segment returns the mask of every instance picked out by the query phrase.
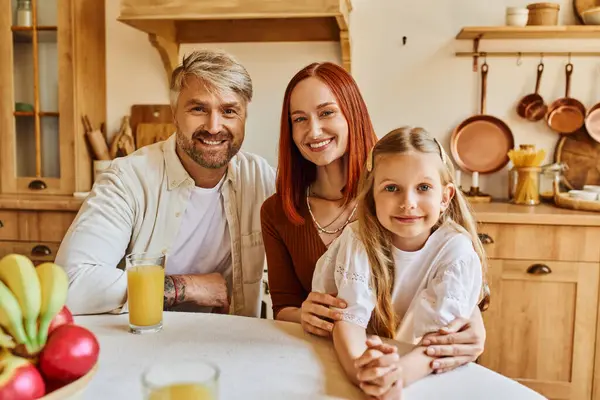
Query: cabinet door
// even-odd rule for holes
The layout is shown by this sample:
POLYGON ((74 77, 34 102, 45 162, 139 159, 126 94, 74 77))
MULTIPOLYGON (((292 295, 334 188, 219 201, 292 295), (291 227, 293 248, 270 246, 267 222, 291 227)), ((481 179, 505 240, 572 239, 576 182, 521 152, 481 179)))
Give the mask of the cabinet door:
POLYGON ((514 379, 551 399, 568 399, 573 400, 590 399, 592 388, 595 330, 598 300, 598 288, 600 265, 596 263, 512 260, 490 260, 489 275, 491 294, 491 303, 488 310, 483 314, 486 326, 487 338, 485 351, 480 360, 481 364, 506 376, 514 379))
POLYGON ((0 107, 0 193, 71 194, 75 191, 87 191, 91 186, 91 163, 81 119, 85 114, 96 129, 105 118, 104 2, 96 0, 0 0, 0 107))

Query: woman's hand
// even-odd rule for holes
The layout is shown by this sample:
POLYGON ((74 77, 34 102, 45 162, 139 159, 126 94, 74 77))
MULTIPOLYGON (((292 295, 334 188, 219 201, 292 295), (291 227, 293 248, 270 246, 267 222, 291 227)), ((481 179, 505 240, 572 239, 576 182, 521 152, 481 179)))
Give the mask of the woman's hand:
POLYGON ((439 357, 432 362, 432 367, 435 373, 442 373, 476 360, 483 353, 486 337, 486 332, 481 313, 477 307, 470 319, 458 318, 451 322, 446 328, 442 328, 439 332, 426 335, 422 341, 422 345, 427 346, 426 354, 435 357, 439 357))
POLYGON ((357 370, 357 378, 360 387, 369 398, 375 400, 400 400, 402 392, 402 368, 400 365, 400 357, 395 346, 384 344, 378 336, 369 337, 366 342, 367 348, 363 354, 355 361, 355 367, 357 370))
POLYGON ((304 331, 320 336, 327 337, 331 336, 333 330, 334 322, 341 320, 342 316, 340 312, 332 310, 328 307, 345 308, 346 303, 330 294, 311 292, 307 298, 302 304, 301 309, 301 324, 304 331))

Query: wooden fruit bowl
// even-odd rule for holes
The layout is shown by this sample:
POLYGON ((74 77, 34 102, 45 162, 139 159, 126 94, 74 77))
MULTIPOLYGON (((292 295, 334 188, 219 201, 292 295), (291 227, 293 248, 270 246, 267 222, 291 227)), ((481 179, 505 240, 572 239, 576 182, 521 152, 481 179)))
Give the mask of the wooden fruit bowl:
POLYGON ((48 394, 39 400, 72 400, 83 399, 83 394, 97 370, 99 364, 96 364, 87 374, 75 381, 63 387, 48 394))

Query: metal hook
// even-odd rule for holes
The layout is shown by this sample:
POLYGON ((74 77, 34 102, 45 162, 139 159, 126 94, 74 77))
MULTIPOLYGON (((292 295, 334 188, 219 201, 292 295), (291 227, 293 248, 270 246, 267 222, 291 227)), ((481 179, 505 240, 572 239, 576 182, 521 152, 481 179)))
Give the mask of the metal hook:
POLYGON ((487 54, 486 52, 482 52, 481 55, 483 56, 484 60, 484 64, 487 64, 487 54))
POLYGON ((517 62, 517 66, 523 65, 522 64, 522 54, 520 51, 518 54, 517 62))
POLYGON ((540 61, 540 63, 543 63, 544 59, 544 53, 540 53, 540 58, 541 56, 540 61))
POLYGON ((568 56, 568 63, 571 64, 571 54, 569 51, 568 56))

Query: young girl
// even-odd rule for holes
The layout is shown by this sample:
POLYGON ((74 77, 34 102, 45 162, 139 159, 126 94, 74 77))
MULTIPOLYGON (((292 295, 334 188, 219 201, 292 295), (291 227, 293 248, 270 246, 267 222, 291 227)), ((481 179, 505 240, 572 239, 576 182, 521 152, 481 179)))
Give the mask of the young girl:
POLYGON ((384 345, 379 338, 367 341, 366 331, 379 336, 417 345, 426 333, 437 332, 458 317, 468 318, 474 310, 482 293, 486 266, 484 250, 476 231, 476 226, 467 201, 453 183, 454 168, 442 146, 422 129, 405 127, 390 132, 375 145, 361 177, 357 221, 349 225, 318 262, 313 279, 313 291, 327 293, 337 292, 340 299, 346 302, 347 307, 340 310, 343 320, 335 322, 333 341, 340 361, 351 380, 370 396, 382 396, 402 385, 406 386, 432 372, 431 363, 433 359, 424 353, 425 347, 417 346, 409 353, 399 358, 394 346, 384 345))

